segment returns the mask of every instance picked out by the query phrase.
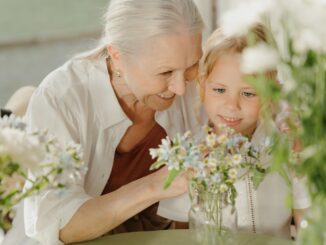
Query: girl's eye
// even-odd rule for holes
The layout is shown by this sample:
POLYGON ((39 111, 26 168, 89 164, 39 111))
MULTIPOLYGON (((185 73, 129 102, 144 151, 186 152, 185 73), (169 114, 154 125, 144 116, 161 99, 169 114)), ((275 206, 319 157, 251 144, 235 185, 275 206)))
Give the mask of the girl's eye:
POLYGON ((172 75, 172 71, 168 71, 160 73, 161 76, 168 77, 172 75))
POLYGON ((215 93, 220 93, 221 94, 225 92, 227 90, 224 88, 213 88, 213 91, 217 92, 215 93))
POLYGON ((256 94, 251 92, 242 92, 242 95, 249 98, 257 96, 256 95, 256 94))

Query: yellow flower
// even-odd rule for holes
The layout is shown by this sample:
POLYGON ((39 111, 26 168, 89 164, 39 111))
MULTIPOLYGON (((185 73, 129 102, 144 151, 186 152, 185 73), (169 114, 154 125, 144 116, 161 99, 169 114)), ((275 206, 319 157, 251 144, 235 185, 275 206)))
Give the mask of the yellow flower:
POLYGON ((219 187, 221 193, 223 193, 227 191, 228 190, 228 186, 225 184, 220 185, 220 189, 219 187))
POLYGON ((191 131, 188 130, 184 135, 184 136, 186 139, 190 138, 192 134, 191 131))
POLYGON ((208 134, 206 138, 206 143, 208 147, 214 147, 214 146, 216 142, 216 135, 212 133, 213 134, 208 134))
POLYGON ((239 154, 235 154, 234 156, 233 154, 232 160, 233 164, 237 165, 241 163, 242 159, 242 156, 239 154))
POLYGON ((233 168, 228 171, 228 175, 230 179, 236 179, 237 177, 238 171, 234 168, 233 168))
POLYGON ((216 167, 218 162, 217 161, 215 158, 210 158, 206 161, 208 161, 208 166, 214 168, 216 167))
POLYGON ((226 133, 222 133, 224 134, 220 134, 217 138, 217 141, 219 144, 223 144, 227 139, 228 137, 226 133))

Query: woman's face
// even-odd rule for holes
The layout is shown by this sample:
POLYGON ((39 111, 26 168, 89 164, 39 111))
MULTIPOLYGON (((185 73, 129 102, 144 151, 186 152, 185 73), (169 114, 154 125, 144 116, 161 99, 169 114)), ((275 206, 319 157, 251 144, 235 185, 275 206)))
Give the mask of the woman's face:
POLYGON ((251 136, 256 127, 257 121, 259 117, 260 105, 260 101, 253 87, 244 81, 240 66, 240 54, 232 53, 221 56, 216 63, 212 71, 209 75, 206 81, 203 81, 204 96, 203 101, 208 116, 214 125, 223 124, 233 128, 238 132, 248 136, 251 136))
POLYGON ((124 80, 130 91, 137 99, 140 102, 151 109, 159 111, 167 109, 173 102, 176 95, 183 95, 185 91, 186 82, 195 79, 197 75, 198 63, 202 55, 201 40, 201 34, 192 34, 185 33, 181 34, 172 34, 156 37, 144 44, 144 48, 138 51, 134 57, 121 57, 119 64, 119 68, 122 72, 124 80))

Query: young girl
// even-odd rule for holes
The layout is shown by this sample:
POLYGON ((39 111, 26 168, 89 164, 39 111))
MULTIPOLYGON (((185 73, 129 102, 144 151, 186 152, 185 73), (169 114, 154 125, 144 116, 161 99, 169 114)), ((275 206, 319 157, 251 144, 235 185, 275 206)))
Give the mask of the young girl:
MULTIPOLYGON (((245 81, 244 75, 241 71, 241 52, 246 46, 245 38, 226 38, 223 34, 222 30, 218 29, 212 34, 207 43, 206 47, 202 60, 200 72, 200 90, 202 102, 212 126, 216 127, 220 124, 224 124, 235 129, 238 132, 250 138, 253 144, 258 144, 267 137, 267 122, 262 119, 260 115, 261 103, 259 97, 256 93, 255 89, 245 81)), ((236 183, 238 194, 236 204, 238 219, 238 230, 249 231, 256 233, 262 233, 287 238, 291 238, 290 231, 290 223, 293 216, 297 226, 298 224, 302 210, 309 206, 309 198, 303 182, 294 176, 291 177, 292 187, 288 186, 281 176, 275 173, 272 173, 267 175, 256 191, 253 186, 250 176, 236 183), (286 207, 285 203, 289 193, 289 187, 292 194, 293 202, 292 210, 286 207)), ((187 221, 187 213, 190 206, 188 197, 184 195, 183 197, 162 201, 159 208, 158 213, 163 216, 180 221, 187 221)), ((258 27, 255 32, 257 40, 264 41, 264 35, 258 27)), ((262 160, 266 165, 270 160, 270 156, 264 156, 262 160)))

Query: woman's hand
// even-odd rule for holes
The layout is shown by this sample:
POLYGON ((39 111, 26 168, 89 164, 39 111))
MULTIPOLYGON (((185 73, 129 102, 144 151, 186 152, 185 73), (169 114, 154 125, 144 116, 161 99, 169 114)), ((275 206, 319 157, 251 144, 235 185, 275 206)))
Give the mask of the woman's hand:
POLYGON ((154 173, 148 176, 150 179, 153 192, 157 194, 157 199, 160 200, 162 199, 174 197, 182 194, 188 191, 188 182, 191 177, 191 173, 189 172, 182 173, 176 177, 169 187, 165 189, 163 188, 165 179, 168 175, 168 170, 167 166, 165 166, 154 173))

